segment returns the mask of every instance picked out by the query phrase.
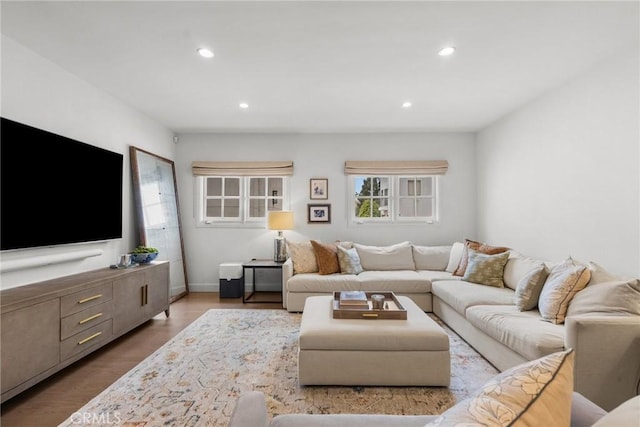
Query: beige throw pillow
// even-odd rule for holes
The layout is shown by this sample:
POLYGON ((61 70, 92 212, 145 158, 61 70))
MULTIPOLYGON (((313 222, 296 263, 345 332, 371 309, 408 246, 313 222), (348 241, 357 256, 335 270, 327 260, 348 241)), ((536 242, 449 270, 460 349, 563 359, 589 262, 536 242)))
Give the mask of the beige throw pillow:
POLYGON ((319 274, 326 275, 336 273, 340 273, 340 269, 337 252, 337 246, 334 244, 324 244, 318 241, 310 240, 314 250, 319 270, 319 274))
POLYGON ((567 312, 567 316, 573 316, 587 314, 633 315, 640 315, 640 283, 636 278, 628 281, 624 281, 620 280, 602 283, 590 284, 584 289, 577 293, 570 303, 567 312))
POLYGON ((318 272, 318 267, 314 250, 310 241, 295 243, 297 242, 291 242, 287 240, 288 254, 292 261, 293 265, 294 274, 305 273, 314 273, 318 272))
POLYGON ((586 287, 590 279, 590 270, 584 265, 576 264, 570 257, 562 263, 552 267, 549 275, 546 280, 540 295, 538 303, 538 307, 543 320, 556 324, 560 324, 564 323, 568 307, 571 301, 577 293, 586 287))
POLYGON ((473 396, 455 405, 425 427, 444 426, 570 426, 573 385, 573 375, 574 355, 573 350, 569 350, 552 354, 517 366, 501 373, 488 382, 473 396))
POLYGON ((489 255, 481 253, 469 248, 468 255, 468 262, 463 279, 466 281, 494 287, 504 287, 503 277, 504 269, 509 257, 509 253, 505 252, 500 254, 493 255, 489 255))
POLYGON ((447 266, 444 270, 450 273, 454 273, 458 266, 462 257, 463 252, 464 248, 464 244, 461 242, 454 242, 451 248, 450 254, 447 266))
POLYGON ((449 260, 452 247, 450 246, 422 246, 412 245, 412 252, 416 270, 421 270, 444 271, 447 266, 449 260))
POLYGON ((515 294, 516 298, 515 300, 517 309, 520 311, 528 311, 537 308, 539 297, 545 282, 548 276, 549 271, 544 263, 541 263, 527 272, 520 280, 517 285, 515 294))

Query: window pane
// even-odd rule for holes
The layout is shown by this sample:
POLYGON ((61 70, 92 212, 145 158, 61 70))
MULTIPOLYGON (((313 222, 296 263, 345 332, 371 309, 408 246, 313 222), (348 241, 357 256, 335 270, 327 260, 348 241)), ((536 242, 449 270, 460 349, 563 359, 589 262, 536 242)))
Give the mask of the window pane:
POLYGON ((219 199, 210 199, 206 201, 206 209, 205 216, 208 217, 221 217, 221 200, 219 199))
POLYGON ((359 198, 356 207, 356 217, 366 218, 381 217, 380 204, 379 200, 375 199, 363 198, 359 198))
POLYGON ((264 196, 265 194, 265 178, 251 178, 250 181, 250 196, 264 196))
POLYGON ((424 178, 420 178, 421 183, 421 191, 418 195, 427 196, 433 196, 433 178, 431 177, 422 177, 424 178))
POLYGON ((251 199, 249 205, 249 216, 252 217, 265 217, 265 200, 263 199, 251 199))
POLYGON ((268 178, 268 195, 281 196, 283 195, 283 179, 281 178, 268 178), (275 194, 272 192, 276 192, 275 194))
POLYGON ((239 217, 239 200, 237 199, 225 199, 224 208, 224 217, 226 218, 230 218, 239 217))
POLYGON ((389 178, 372 178, 372 196, 387 196, 389 193, 389 178))
POLYGON ((222 194, 222 178, 207 178, 206 184, 207 188, 207 196, 221 196, 222 194))
POLYGON ((225 196, 233 196, 238 197, 240 194, 240 182, 239 178, 226 178, 225 181, 224 188, 225 192, 225 196))
POLYGON ((399 200, 399 217, 415 217, 415 207, 414 200, 416 199, 410 198, 403 198, 399 200))
POLYGON ((417 202, 417 211, 418 209, 417 215, 420 216, 425 217, 429 217, 433 216, 433 203, 432 199, 418 199, 417 202))

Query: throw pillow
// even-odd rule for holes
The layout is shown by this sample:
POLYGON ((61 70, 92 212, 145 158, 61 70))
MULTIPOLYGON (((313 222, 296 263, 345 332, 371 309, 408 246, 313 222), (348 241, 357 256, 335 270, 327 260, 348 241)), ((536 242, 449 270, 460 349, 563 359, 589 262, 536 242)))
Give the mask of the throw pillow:
POLYGON ((314 250, 319 270, 319 274, 324 275, 336 273, 340 273, 340 269, 337 252, 337 246, 334 244, 324 244, 318 241, 310 240, 314 250))
POLYGON ((570 426, 573 386, 573 374, 574 356, 573 349, 552 354, 514 367, 496 376, 470 398, 462 401, 446 411, 439 417, 424 427, 461 425, 468 426, 553 426, 570 426))
POLYGON ((464 276, 465 271, 468 263, 468 254, 469 248, 485 254, 493 255, 505 252, 509 250, 509 248, 503 247, 498 247, 487 245, 483 243, 475 241, 469 239, 465 239, 465 243, 459 265, 453 274, 455 276, 464 276))
POLYGON ((503 279, 504 269, 509 257, 509 253, 505 252, 500 254, 492 255, 484 254, 469 248, 468 255, 468 264, 466 268, 463 280, 474 283, 501 288, 504 287, 503 279))
POLYGON ((451 249, 449 258, 448 263, 444 270, 450 273, 454 273, 457 268, 460 262, 464 248, 464 244, 461 242, 454 242, 451 249))
POLYGON ((545 264, 541 263, 527 272, 519 281, 517 285, 515 294, 516 298, 515 300, 517 309, 520 311, 527 311, 535 309, 537 307, 540 294, 549 272, 545 264))
POLYGON ((411 244, 410 242, 404 242, 389 246, 370 246, 353 243, 356 249, 360 258, 361 265, 364 270, 415 270, 415 265, 413 259, 411 244))
POLYGON ((640 315, 640 283, 636 278, 628 281, 618 280, 604 283, 590 284, 584 289, 577 293, 570 303, 567 312, 567 316, 572 316, 588 314, 640 315))
POLYGON ((337 245, 337 252, 339 264, 340 269, 343 274, 352 274, 357 275, 363 271, 358 254, 357 250, 355 248, 347 249, 337 245))
POLYGON ((311 242, 308 241, 299 243, 287 241, 288 252, 289 256, 292 260, 294 274, 303 273, 313 273, 318 272, 318 267, 315 254, 311 242))
POLYGON ((563 324, 569 304, 577 292, 585 288, 590 279, 590 270, 584 265, 576 264, 570 257, 562 263, 553 266, 543 286, 538 303, 538 309, 543 320, 556 324, 563 324))
POLYGON ((451 246, 422 246, 412 245, 412 252, 416 270, 421 270, 444 271, 447 266, 452 248, 451 246))

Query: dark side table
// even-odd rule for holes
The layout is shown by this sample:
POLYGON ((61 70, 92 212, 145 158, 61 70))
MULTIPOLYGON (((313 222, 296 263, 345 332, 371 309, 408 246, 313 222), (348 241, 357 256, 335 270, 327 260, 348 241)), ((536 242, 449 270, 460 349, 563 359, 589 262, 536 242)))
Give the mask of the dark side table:
POLYGON ((251 260, 251 261, 243 263, 242 286, 243 291, 242 294, 242 303, 268 303, 283 302, 282 297, 282 267, 285 262, 276 262, 272 260, 256 259, 251 260), (278 269, 280 272, 279 291, 268 291, 271 292, 277 292, 281 295, 279 300, 261 300, 253 299, 254 295, 256 292, 256 270, 260 269, 278 269), (246 270, 248 269, 252 270, 252 284, 250 293, 247 296, 245 290, 246 270))

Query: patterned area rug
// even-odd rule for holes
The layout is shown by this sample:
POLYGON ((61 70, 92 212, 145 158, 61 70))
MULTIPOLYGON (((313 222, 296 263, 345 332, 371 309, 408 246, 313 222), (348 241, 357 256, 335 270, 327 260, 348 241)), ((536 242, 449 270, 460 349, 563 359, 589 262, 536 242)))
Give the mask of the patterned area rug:
POLYGON ((498 372, 475 351, 447 327, 441 324, 450 336, 452 359, 451 387, 383 387, 299 386, 297 382, 297 364, 298 334, 301 315, 280 310, 217 309, 208 311, 164 345, 67 419, 61 426, 78 426, 82 419, 89 421, 84 425, 159 426, 226 426, 239 395, 250 390, 258 390, 266 393, 269 416, 286 413, 373 413, 400 414, 438 414, 466 397, 498 372))

